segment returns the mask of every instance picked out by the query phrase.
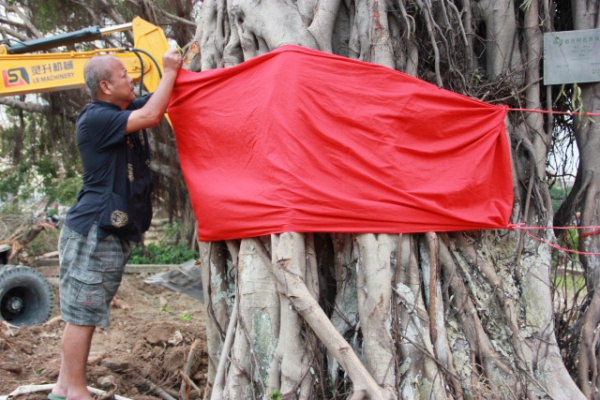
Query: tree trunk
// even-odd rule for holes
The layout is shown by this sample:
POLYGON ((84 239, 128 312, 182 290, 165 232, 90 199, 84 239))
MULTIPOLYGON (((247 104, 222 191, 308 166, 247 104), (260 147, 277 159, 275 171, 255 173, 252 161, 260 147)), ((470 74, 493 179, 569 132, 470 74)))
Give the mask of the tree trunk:
MULTIPOLYGON (((551 273, 552 249, 517 230, 412 234, 286 233, 219 244, 201 244, 207 295, 210 366, 209 381, 220 398, 350 398, 354 399, 581 398, 590 397, 597 385, 594 327, 600 322, 597 290, 588 305, 581 331, 581 363, 578 374, 580 391, 564 365, 555 335, 551 273), (239 302, 231 351, 220 355, 234 298, 239 302), (217 359, 227 357, 222 365, 226 379, 215 382, 217 359)), ((455 91, 488 101, 507 102, 518 108, 543 109, 539 66, 542 55, 541 15, 548 14, 549 6, 534 0, 523 7, 513 1, 426 0, 386 2, 376 1, 286 1, 206 0, 192 51, 187 54, 188 68, 196 71, 233 65, 287 44, 297 44, 399 69, 455 91)), ((553 217, 545 170, 551 135, 540 114, 511 113, 506 122, 512 147, 515 199, 512 222, 549 228, 553 217)), ((597 226, 599 211, 598 159, 591 156, 600 147, 598 126, 582 118, 577 133, 582 165, 577 179, 584 223, 597 226)), ((598 256, 583 258, 590 289, 600 285, 598 256)), ((584 86, 581 97, 587 110, 598 110, 598 84, 584 86)), ((580 241, 581 250, 598 251, 599 235, 591 235, 580 241)), ((553 240, 553 230, 542 229, 534 233, 546 240, 553 240)), ((588 6, 587 15, 597 25, 598 7, 588 6)))
MULTIPOLYGON (((580 156, 580 162, 574 187, 566 201, 557 212, 556 223, 562 224, 578 210, 581 214, 581 226, 600 226, 600 160, 597 153, 600 148, 600 128, 597 117, 583 117, 575 118, 574 131, 580 156)), ((581 255, 580 259, 585 273, 586 284, 590 298, 582 311, 579 322, 575 325, 580 327, 579 339, 571 350, 579 354, 579 364, 577 368, 578 384, 587 398, 596 397, 600 382, 598 374, 599 355, 597 350, 598 342, 597 326, 600 322, 600 257, 596 255, 581 255)), ((600 29, 600 6, 598 2, 586 1, 584 2, 573 2, 574 29, 600 29)), ((584 111, 600 111, 600 83, 581 84, 580 98, 575 97, 575 101, 580 103, 584 111)), ((600 235, 594 229, 585 231, 579 235, 579 251, 590 253, 600 253, 600 235)))

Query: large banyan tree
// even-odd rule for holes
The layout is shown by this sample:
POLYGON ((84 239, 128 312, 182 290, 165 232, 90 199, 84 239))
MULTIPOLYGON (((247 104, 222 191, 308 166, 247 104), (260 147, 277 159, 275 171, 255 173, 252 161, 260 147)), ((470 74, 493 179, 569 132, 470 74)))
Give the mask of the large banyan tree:
MULTIPOLYGON (((554 251, 547 243, 560 243, 564 231, 550 229, 569 225, 578 212, 580 226, 600 225, 600 125, 597 117, 512 111, 505 122, 511 143, 514 198, 511 222, 539 228, 527 234, 521 229, 414 234, 286 233, 219 242, 200 243, 208 320, 209 386, 206 395, 213 399, 277 398, 330 399, 554 398, 558 399, 593 398, 599 386, 597 327, 600 321, 600 235, 590 234, 579 236, 577 257, 554 251), (558 168, 548 167, 549 154, 557 154, 558 138, 574 137, 580 159, 573 188, 557 210, 553 206, 549 188, 556 182, 558 168), (583 270, 585 295, 561 301, 555 286, 555 272, 567 262, 583 270)), ((351 0, 205 0, 195 39, 187 49, 187 68, 196 71, 230 67, 290 43, 397 69, 441 87, 488 102, 522 109, 600 111, 600 83, 544 87, 542 79, 543 36, 544 32, 600 28, 599 1, 423 0, 407 1, 351 0)))

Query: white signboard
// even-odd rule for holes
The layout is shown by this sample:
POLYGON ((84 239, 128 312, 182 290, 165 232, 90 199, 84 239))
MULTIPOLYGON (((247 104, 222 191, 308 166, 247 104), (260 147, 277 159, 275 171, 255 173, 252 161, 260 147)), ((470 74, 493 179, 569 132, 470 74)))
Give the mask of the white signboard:
POLYGON ((589 30, 583 30, 556 32, 544 33, 544 85, 550 85, 568 83, 600 82, 600 29, 593 29, 589 30))

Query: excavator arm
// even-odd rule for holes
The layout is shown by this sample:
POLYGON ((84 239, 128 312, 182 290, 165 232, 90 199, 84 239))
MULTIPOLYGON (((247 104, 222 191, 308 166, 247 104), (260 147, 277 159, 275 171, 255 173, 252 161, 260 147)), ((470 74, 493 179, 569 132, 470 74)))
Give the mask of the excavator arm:
POLYGON ((85 63, 96 54, 111 54, 121 59, 132 79, 136 82, 141 81, 149 92, 153 92, 158 86, 163 71, 162 56, 170 47, 162 29, 136 16, 131 23, 103 29, 97 27, 87 28, 76 32, 9 45, 0 45, 0 97, 12 96, 85 87, 83 72, 85 63), (96 40, 108 34, 131 29, 133 31, 134 47, 130 49, 109 48, 85 52, 39 53, 33 52, 80 42, 96 40))

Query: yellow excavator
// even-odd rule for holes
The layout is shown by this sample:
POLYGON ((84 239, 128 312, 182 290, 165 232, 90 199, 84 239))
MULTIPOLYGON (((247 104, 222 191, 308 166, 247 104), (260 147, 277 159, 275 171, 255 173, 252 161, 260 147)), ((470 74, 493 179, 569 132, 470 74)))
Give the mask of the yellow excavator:
POLYGON ((4 39, 0 44, 0 97, 12 96, 85 87, 83 72, 85 63, 97 53, 111 54, 121 59, 134 82, 142 82, 148 92, 152 92, 157 88, 163 70, 162 56, 170 47, 162 29, 136 16, 130 23, 104 28, 97 26, 55 36, 22 42, 12 39, 4 39), (132 29, 134 40, 134 47, 129 49, 111 48, 80 52, 74 51, 64 52, 38 53, 41 51, 62 46, 101 39, 103 36, 132 29))
MULTIPOLYGON (((121 59, 131 77, 149 92, 156 90, 163 72, 162 56, 170 47, 162 29, 136 16, 130 23, 107 28, 93 27, 55 36, 22 42, 11 39, 5 39, 0 42, 0 97, 13 96, 86 87, 83 72, 85 63, 96 54, 111 54, 121 59), (91 51, 75 51, 42 53, 41 51, 77 43, 101 39, 105 35, 124 31, 132 29, 134 40, 134 47, 129 49, 107 48, 91 51)), ((9 265, 9 256, 12 246, 0 243, 0 322, 16 325, 32 325, 44 322, 50 317, 53 310, 54 296, 51 287, 45 277, 33 268, 21 265, 9 265)))

